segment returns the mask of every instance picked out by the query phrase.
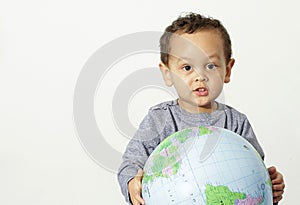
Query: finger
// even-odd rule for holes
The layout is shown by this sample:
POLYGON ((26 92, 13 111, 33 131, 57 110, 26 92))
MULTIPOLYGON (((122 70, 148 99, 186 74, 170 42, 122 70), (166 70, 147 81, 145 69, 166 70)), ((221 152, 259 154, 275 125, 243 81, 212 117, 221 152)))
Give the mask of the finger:
MULTIPOLYGON (((140 205, 140 203, 136 200, 132 198, 131 197, 131 201, 133 205, 140 205)), ((274 202, 274 199, 273 200, 274 202)))
POLYGON ((141 194, 142 188, 141 183, 143 176, 144 173, 142 169, 139 169, 137 173, 136 178, 138 179, 139 185, 140 189, 139 187, 139 192, 136 193, 135 197, 139 204, 140 204, 144 205, 145 203, 142 197, 141 198, 141 194))
POLYGON ((283 197, 281 196, 277 197, 274 197, 273 199, 273 203, 276 203, 280 201, 283 197))
POLYGON ((141 193, 139 189, 135 189, 137 190, 133 190, 131 194, 130 192, 130 197, 133 204, 134 205, 138 204, 137 205, 143 204, 144 205, 145 203, 141 196, 141 193))
POLYGON ((275 179, 272 179, 272 184, 275 185, 280 184, 284 184, 284 182, 283 178, 281 174, 278 174, 275 179))
MULTIPOLYGON (((133 205, 140 205, 140 202, 138 201, 139 200, 133 199, 131 200, 133 205)), ((273 200, 274 200, 274 199, 273 198, 273 200)))
POLYGON ((272 187, 273 191, 284 191, 285 185, 286 184, 276 184, 278 185, 273 185, 272 187))
POLYGON ((284 191, 282 186, 276 186, 274 187, 273 185, 273 199, 274 203, 277 202, 282 199, 284 191))
POLYGON ((133 205, 142 205, 140 204, 144 205, 145 205, 145 204, 144 200, 138 195, 136 195, 132 197, 131 200, 133 205))
POLYGON ((139 194, 138 196, 137 194, 136 199, 140 205, 141 204, 144 205, 145 203, 141 196, 139 194))
POLYGON ((273 198, 282 196, 284 192, 283 190, 281 191, 279 191, 273 192, 273 198))
POLYGON ((145 203, 141 196, 140 197, 140 193, 137 191, 131 196, 131 200, 133 204, 134 205, 140 205, 140 204, 144 205, 145 203))

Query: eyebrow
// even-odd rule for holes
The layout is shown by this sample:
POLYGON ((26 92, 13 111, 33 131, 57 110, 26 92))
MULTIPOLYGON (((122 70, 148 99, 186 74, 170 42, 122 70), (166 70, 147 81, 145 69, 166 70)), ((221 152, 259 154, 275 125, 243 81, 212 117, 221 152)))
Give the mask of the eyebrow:
MULTIPOLYGON (((192 58, 184 56, 175 56, 173 57, 177 58, 177 62, 181 61, 185 61, 189 62, 192 61, 192 58)), ((218 54, 214 53, 214 54, 209 55, 211 56, 207 56, 208 59, 212 59, 216 58, 216 59, 220 60, 220 56, 218 54)))
POLYGON ((217 54, 215 53, 207 57, 210 58, 208 59, 217 58, 219 60, 220 60, 220 56, 217 54))
POLYGON ((189 57, 179 56, 177 57, 176 55, 175 58, 177 58, 177 61, 187 61, 188 62, 192 60, 193 59, 189 57))

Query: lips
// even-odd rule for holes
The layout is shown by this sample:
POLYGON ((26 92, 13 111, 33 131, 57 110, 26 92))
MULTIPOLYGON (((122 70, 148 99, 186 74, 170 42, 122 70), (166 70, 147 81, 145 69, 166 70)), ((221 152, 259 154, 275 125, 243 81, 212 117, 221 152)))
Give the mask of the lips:
POLYGON ((207 96, 208 94, 208 89, 204 87, 200 87, 193 90, 193 92, 198 96, 207 96))

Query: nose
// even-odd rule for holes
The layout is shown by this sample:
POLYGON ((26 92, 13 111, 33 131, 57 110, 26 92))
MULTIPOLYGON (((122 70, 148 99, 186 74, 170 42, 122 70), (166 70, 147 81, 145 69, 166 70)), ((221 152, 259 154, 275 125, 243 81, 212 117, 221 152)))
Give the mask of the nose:
POLYGON ((202 72, 196 72, 195 75, 195 81, 198 82, 198 81, 201 82, 206 82, 208 79, 206 75, 202 72))

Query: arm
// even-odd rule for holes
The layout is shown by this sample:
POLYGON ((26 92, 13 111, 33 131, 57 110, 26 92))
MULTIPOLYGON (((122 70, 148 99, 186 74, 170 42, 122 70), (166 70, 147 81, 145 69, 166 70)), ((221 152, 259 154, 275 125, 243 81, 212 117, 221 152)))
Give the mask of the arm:
POLYGON ((148 157, 146 153, 146 151, 143 147, 142 143, 136 140, 131 140, 128 145, 126 150, 123 156, 123 161, 119 169, 118 176, 119 185, 120 185, 123 196, 124 195, 125 199, 128 203, 132 203, 133 200, 130 198, 134 195, 140 195, 141 184, 142 176, 141 172, 138 173, 138 171, 143 169, 144 164, 148 157))
POLYGON ((158 122, 152 112, 149 112, 140 125, 134 136, 130 141, 123 156, 123 161, 119 169, 118 176, 119 185, 120 185, 122 193, 124 196, 126 201, 135 205, 138 204, 143 204, 143 199, 140 197, 141 189, 142 171, 138 171, 143 169, 145 163, 151 153, 154 149, 160 142, 159 134, 162 127, 158 126, 162 123, 156 123, 158 122))

